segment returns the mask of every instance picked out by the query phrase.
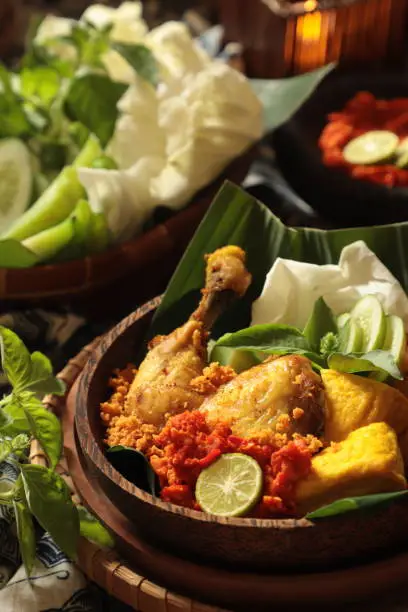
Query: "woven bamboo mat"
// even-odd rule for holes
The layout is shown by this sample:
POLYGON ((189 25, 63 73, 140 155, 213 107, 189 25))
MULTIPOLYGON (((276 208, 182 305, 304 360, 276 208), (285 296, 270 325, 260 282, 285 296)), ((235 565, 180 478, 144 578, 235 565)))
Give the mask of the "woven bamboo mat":
MULTIPOLYGON (((158 585, 136 572, 115 550, 109 551, 104 550, 85 539, 81 538, 78 553, 78 566, 90 580, 94 582, 110 594, 139 612, 229 612, 220 608, 211 606, 177 595, 158 585)), ((44 405, 58 416, 62 414, 68 393, 87 362, 93 350, 100 341, 98 337, 67 364, 57 377, 66 384, 66 393, 64 397, 48 396, 44 399, 44 405)), ((63 477, 71 492, 75 504, 82 503, 75 489, 75 484, 69 473, 66 459, 63 455, 56 470, 63 477)), ((34 441, 31 448, 30 459, 32 463, 40 465, 47 465, 47 460, 38 443, 34 441)))

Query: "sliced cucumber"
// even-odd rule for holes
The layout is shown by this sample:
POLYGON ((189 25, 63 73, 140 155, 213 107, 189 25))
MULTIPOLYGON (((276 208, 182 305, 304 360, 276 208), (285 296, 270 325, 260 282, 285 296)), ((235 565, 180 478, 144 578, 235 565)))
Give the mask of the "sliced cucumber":
POLYGON ((368 132, 350 141, 343 150, 343 154, 344 158, 348 163, 362 165, 368 165, 382 162, 390 158, 397 150, 399 143, 399 139, 397 135, 389 131, 378 130, 368 132))
POLYGON ((361 351, 366 352, 382 348, 383 346, 386 330, 386 319, 381 304, 377 298, 371 294, 360 299, 351 311, 351 318, 361 329, 363 335, 361 351))
POLYGON ((29 151, 22 141, 13 138, 0 140, 0 233, 5 232, 9 226, 25 212, 30 203, 33 177, 32 178, 31 157, 29 151))
POLYGON ((229 365, 238 373, 248 369, 255 365, 257 365, 260 361, 253 353, 232 348, 219 346, 214 348, 211 353, 211 361, 220 363, 222 365, 229 365))
POLYGON ((397 364, 399 363, 406 347, 406 336, 403 322, 400 317, 393 315, 386 316, 386 331, 383 345, 383 349, 391 352, 394 357, 397 364))
POLYGON ((348 313, 343 313, 337 317, 337 325, 339 329, 340 329, 345 326, 345 325, 350 319, 350 314, 348 313))
POLYGON ((349 317, 348 321, 340 328, 339 337, 339 347, 341 352, 348 354, 348 353, 361 352, 364 340, 363 332, 359 324, 350 317, 349 317))

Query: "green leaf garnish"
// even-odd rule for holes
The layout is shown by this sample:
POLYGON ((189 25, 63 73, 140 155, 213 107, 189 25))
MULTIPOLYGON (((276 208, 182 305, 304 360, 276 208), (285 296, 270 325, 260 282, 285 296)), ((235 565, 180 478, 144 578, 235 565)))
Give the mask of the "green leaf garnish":
POLYGON ((311 350, 309 343, 300 330, 292 326, 279 324, 266 324, 262 325, 257 325, 232 333, 225 334, 215 342, 215 346, 221 346, 238 348, 248 350, 254 350, 272 354, 279 350, 294 349, 311 350))
MULTIPOLYGON (((330 333, 335 334, 337 333, 337 327, 336 320, 330 308, 328 307, 323 298, 319 298, 314 305, 313 310, 303 331, 303 335, 307 340, 311 348, 315 351, 319 351, 321 342, 324 336, 330 333)), ((322 353, 327 352, 323 350, 322 353)))
POLYGON ((90 541, 104 548, 112 548, 115 544, 115 540, 107 529, 83 506, 77 506, 80 523, 80 534, 90 541))
POLYGON ((127 85, 112 81, 106 74, 93 72, 85 72, 75 77, 71 82, 66 98, 66 107, 67 115, 74 121, 80 122, 99 138, 103 146, 108 143, 113 133, 118 115, 117 103, 127 89, 127 85))
POLYGON ((147 458, 140 452, 133 448, 120 445, 110 447, 107 451, 107 455, 114 468, 118 470, 125 478, 140 488, 157 497, 160 489, 158 479, 147 458))
POLYGON ((31 513, 25 502, 14 500, 13 503, 17 529, 17 534, 19 542, 20 550, 24 566, 26 570, 27 576, 30 576, 34 565, 36 554, 36 544, 35 531, 31 513))
POLYGON ((50 533, 58 547, 71 558, 76 558, 77 547, 80 529, 78 513, 72 501, 70 491, 62 478, 54 471, 39 465, 21 465, 20 467, 25 494, 30 512, 34 514, 41 526, 50 533))
POLYGON ((62 433, 60 424, 56 416, 51 412, 45 409, 41 401, 37 399, 33 393, 27 392, 23 392, 19 399, 24 410, 25 415, 30 426, 31 433, 38 440, 47 456, 52 470, 56 467, 60 458, 62 449, 62 433))
POLYGON ((159 70, 157 62, 149 48, 141 44, 135 44, 115 43, 113 47, 130 65, 135 71, 135 72, 152 85, 156 87, 159 81, 159 70))
POLYGON ((389 503, 400 498, 404 497, 408 494, 407 490, 394 492, 368 495, 352 498, 345 498, 329 504, 307 514, 305 518, 312 520, 330 517, 351 512, 357 510, 365 510, 389 503))
POLYGON ((403 377, 395 361, 394 357, 390 352, 382 350, 377 350, 366 353, 350 354, 345 355, 340 353, 334 353, 328 357, 328 367, 341 372, 354 373, 377 372, 401 381, 403 377))
POLYGON ((30 443, 30 439, 27 435, 23 434, 19 434, 13 438, 0 438, 0 463, 6 460, 10 455, 15 453, 19 454, 24 451, 28 448, 30 443))

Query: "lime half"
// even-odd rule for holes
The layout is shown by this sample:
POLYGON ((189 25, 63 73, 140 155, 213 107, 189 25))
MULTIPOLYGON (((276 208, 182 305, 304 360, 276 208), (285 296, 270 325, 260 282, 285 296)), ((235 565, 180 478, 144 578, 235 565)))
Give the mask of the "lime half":
POLYGON ((374 295, 369 295, 360 299, 351 311, 351 318, 358 326, 361 330, 363 335, 361 349, 363 353, 382 348, 386 331, 386 319, 380 302, 374 295))
POLYGON ((0 140, 0 233, 4 233, 11 224, 22 215, 29 205, 32 187, 32 174, 30 154, 26 146, 18 139, 11 138, 9 139, 0 140))
POLYGON ((202 511, 215 515, 228 517, 241 516, 249 512, 261 496, 263 485, 263 473, 259 465, 252 457, 239 453, 224 454, 211 465, 200 473, 197 481, 195 494, 202 511))
POLYGON ((397 364, 400 362, 403 353, 406 345, 406 336, 403 322, 401 318, 394 315, 386 316, 386 329, 385 338, 382 349, 391 352, 397 364))
POLYGON ((343 150, 343 154, 344 158, 348 163, 362 165, 376 164, 386 160, 392 156, 396 151, 399 143, 399 139, 397 135, 388 131, 370 131, 350 141, 343 150))

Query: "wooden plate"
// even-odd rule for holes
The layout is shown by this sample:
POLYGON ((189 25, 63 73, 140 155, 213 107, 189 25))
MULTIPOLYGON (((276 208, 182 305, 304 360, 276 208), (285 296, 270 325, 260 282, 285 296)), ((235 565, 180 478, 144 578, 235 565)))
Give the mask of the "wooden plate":
POLYGON ((277 162, 288 183, 303 199, 326 219, 340 226, 368 226, 408 221, 408 188, 390 188, 361 180, 353 179, 340 170, 323 165, 318 139, 327 121, 327 114, 339 110, 359 91, 369 91, 377 97, 387 99, 398 97, 408 97, 408 77, 404 74, 346 74, 335 71, 322 82, 308 100, 288 122, 275 131, 273 138, 277 162))
POLYGON ((62 303, 74 310, 93 317, 104 318, 113 313, 118 317, 118 305, 120 305, 119 317, 136 305, 163 291, 189 241, 224 180, 230 180, 238 184, 243 181, 255 156, 256 150, 254 146, 230 164, 222 174, 210 185, 200 191, 193 199, 192 203, 176 214, 168 215, 154 227, 140 236, 97 255, 56 265, 44 265, 26 269, 12 269, 0 268, 0 298, 2 305, 0 309, 7 310, 14 307, 38 306, 48 308, 58 307, 62 303))
POLYGON ((386 506, 373 508, 369 511, 345 514, 312 523, 306 519, 264 520, 259 519, 215 517, 161 501, 138 488, 116 471, 106 457, 102 440, 104 435, 99 413, 100 403, 107 399, 107 381, 115 368, 123 367, 134 359, 142 342, 153 312, 158 303, 157 299, 146 304, 121 322, 105 336, 85 367, 73 400, 76 405, 76 431, 88 472, 92 474, 113 504, 140 529, 146 539, 169 552, 176 551, 187 559, 197 559, 242 571, 317 571, 337 568, 397 551, 408 538, 408 503, 406 499, 395 500, 386 506))
MULTIPOLYGON (((64 453, 71 478, 76 491, 90 510, 96 514, 115 535, 118 550, 109 552, 98 549, 92 544, 83 539, 79 553, 79 564, 89 577, 110 593, 142 612, 222 612, 219 606, 247 612, 269 610, 289 610, 288 606, 299 606, 303 609, 334 609, 338 605, 381 595, 406 583, 406 570, 408 562, 408 554, 403 554, 369 564, 333 572, 290 574, 263 574, 232 572, 179 558, 152 546, 143 539, 132 521, 125 517, 106 496, 100 487, 97 476, 89 471, 77 441, 74 422, 76 400, 82 370, 90 354, 87 348, 71 362, 60 376, 66 382, 69 393, 67 399, 58 397, 48 398, 48 406, 61 418, 64 432, 64 453), (209 607, 199 602, 209 602, 209 607)), ((361 609, 369 609, 362 604, 361 609)))

